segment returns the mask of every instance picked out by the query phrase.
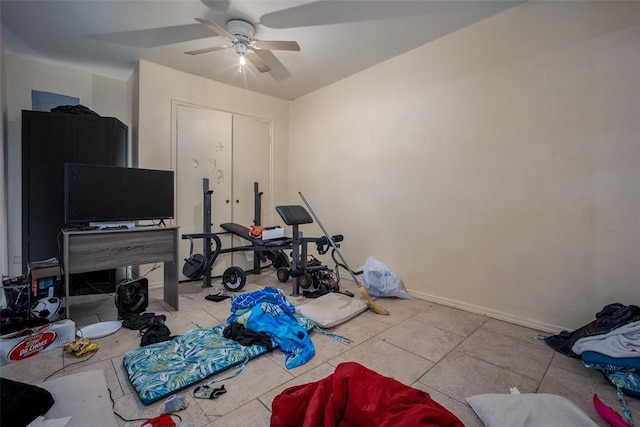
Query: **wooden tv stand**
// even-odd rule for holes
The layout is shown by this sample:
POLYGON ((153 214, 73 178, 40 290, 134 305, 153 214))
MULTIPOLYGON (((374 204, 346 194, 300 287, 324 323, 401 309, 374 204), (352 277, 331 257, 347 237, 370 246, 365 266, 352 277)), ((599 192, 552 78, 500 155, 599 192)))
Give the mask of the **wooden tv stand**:
POLYGON ((164 262, 164 301, 175 310, 178 310, 179 293, 178 246, 178 226, 159 227, 144 227, 129 228, 129 229, 89 230, 78 231, 74 230, 63 231, 63 262, 65 286, 66 317, 70 318, 69 283, 69 278, 71 274, 103 270, 120 267, 131 266, 160 262, 164 262))

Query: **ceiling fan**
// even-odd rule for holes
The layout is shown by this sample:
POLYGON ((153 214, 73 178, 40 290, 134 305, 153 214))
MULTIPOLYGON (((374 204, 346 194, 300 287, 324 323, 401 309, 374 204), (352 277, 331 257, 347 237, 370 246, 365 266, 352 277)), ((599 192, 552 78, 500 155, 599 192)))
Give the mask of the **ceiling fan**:
POLYGON ((231 48, 239 55, 240 66, 245 65, 247 60, 259 71, 263 73, 272 70, 256 52, 263 50, 274 50, 299 51, 300 47, 296 41, 262 41, 253 38, 255 28, 252 24, 246 21, 238 19, 232 19, 226 23, 226 29, 206 19, 198 18, 194 18, 200 23, 204 25, 219 35, 224 37, 233 44, 188 51, 184 53, 191 55, 197 55, 216 51, 231 48))

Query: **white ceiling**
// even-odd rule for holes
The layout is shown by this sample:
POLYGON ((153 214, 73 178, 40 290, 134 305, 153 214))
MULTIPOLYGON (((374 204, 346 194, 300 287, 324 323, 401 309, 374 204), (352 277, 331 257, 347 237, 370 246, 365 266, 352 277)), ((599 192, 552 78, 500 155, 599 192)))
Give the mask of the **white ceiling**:
POLYGON ((468 26, 522 2, 503 0, 384 1, 380 0, 272 1, 227 0, 223 1, 195 0, 82 0, 68 1, 0 0, 2 38, 9 53, 60 64, 123 80, 128 79, 137 61, 141 59, 214 80, 287 100, 294 99, 412 49, 468 26), (186 55, 185 51, 223 45, 227 40, 195 21, 196 17, 207 19, 223 27, 229 19, 245 19, 256 25, 255 38, 261 40, 296 40, 302 48, 300 52, 278 51, 261 51, 261 56, 272 70, 261 74, 251 67, 241 74, 237 72, 237 56, 229 49, 196 56, 186 55))

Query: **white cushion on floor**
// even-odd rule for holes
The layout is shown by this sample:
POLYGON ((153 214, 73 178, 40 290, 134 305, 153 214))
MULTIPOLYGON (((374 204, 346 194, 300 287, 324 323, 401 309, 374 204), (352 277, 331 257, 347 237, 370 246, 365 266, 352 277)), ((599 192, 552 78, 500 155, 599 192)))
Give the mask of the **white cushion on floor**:
POLYGON ((550 427, 554 426, 561 427, 597 427, 596 423, 581 409, 568 399, 558 395, 548 394, 526 393, 528 394, 480 394, 466 399, 486 427, 550 427))
POLYGON ((298 305, 296 308, 299 314, 312 320, 322 328, 330 328, 340 324, 350 319, 368 308, 367 302, 361 299, 355 297, 351 297, 338 293, 328 293, 318 298, 312 299, 305 303, 298 305))

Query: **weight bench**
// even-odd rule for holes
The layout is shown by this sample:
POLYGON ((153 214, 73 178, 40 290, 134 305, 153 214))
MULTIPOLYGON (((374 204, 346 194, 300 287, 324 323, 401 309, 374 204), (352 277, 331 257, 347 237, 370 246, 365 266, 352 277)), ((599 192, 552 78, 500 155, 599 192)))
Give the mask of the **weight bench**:
MULTIPOLYGON (((313 219, 304 207, 297 205, 277 206, 276 210, 287 225, 292 226, 292 238, 284 237, 272 239, 262 239, 252 236, 248 227, 235 223, 225 223, 219 224, 223 232, 211 233, 211 191, 209 187, 208 178, 203 178, 203 202, 204 210, 203 233, 183 234, 181 239, 188 239, 190 243, 189 257, 184 259, 183 274, 194 281, 203 276, 203 287, 211 287, 211 268, 219 255, 235 252, 250 251, 255 253, 253 270, 245 272, 241 267, 233 266, 226 269, 222 277, 222 286, 231 291, 239 291, 246 283, 246 273, 258 273, 261 269, 260 263, 269 260, 277 271, 277 277, 280 282, 285 282, 291 277, 295 278, 291 295, 300 296, 300 287, 306 289, 319 282, 317 275, 329 269, 313 257, 308 263, 308 243, 315 243, 319 254, 325 254, 329 249, 331 243, 336 244, 344 239, 342 235, 331 236, 332 243, 327 237, 313 238, 305 238, 300 235, 299 225, 313 223, 313 219), (223 248, 220 236, 224 234, 231 234, 247 241, 250 245, 236 246, 223 248), (194 253, 194 239, 204 239, 204 254, 194 253), (292 263, 285 252, 292 249, 292 263)), ((256 214, 255 224, 259 225, 260 212, 259 203, 261 194, 256 183, 254 183, 256 214)), ((334 283, 337 289, 339 279, 337 268, 338 264, 334 257, 336 264, 336 279, 334 283)))
POLYGON ((261 270, 260 263, 270 260, 275 269, 284 268, 288 269, 290 265, 284 250, 291 249, 292 239, 284 238, 269 240, 258 239, 249 234, 249 228, 235 223, 224 223, 219 226, 225 231, 214 233, 183 234, 182 238, 190 241, 190 257, 186 258, 182 274, 194 280, 202 276, 210 281, 211 268, 220 254, 251 251, 255 253, 254 268, 246 272, 239 267, 233 266, 226 269, 222 278, 223 285, 230 291, 238 291, 244 286, 247 273, 257 273, 261 270), (220 236, 225 234, 232 234, 246 240, 251 244, 240 246, 234 246, 223 248, 220 236), (199 238, 205 239, 205 255, 199 254, 194 254, 194 240, 199 238), (214 246, 207 251, 206 242, 212 242, 214 246))
MULTIPOLYGON (((291 248, 291 239, 286 238, 265 240, 255 238, 249 234, 249 228, 233 223, 227 223, 221 224, 222 232, 213 233, 211 229, 211 217, 212 207, 211 196, 214 191, 209 189, 209 178, 203 178, 203 233, 182 234, 182 239, 188 239, 190 243, 189 257, 185 259, 182 272, 185 276, 192 280, 203 278, 203 288, 211 287, 211 268, 220 254, 245 251, 251 251, 255 252, 253 269, 247 273, 258 273, 262 268, 260 264, 268 259, 272 261, 274 268, 284 267, 288 268, 290 264, 287 256, 283 251, 291 248), (223 248, 219 235, 232 234, 247 240, 251 245, 223 248), (203 254, 194 253, 194 239, 203 239, 203 254)), ((246 281, 246 274, 241 268, 233 266, 226 269, 222 278, 222 282, 226 289, 233 291, 240 290, 246 281)), ((261 197, 263 193, 258 190, 258 183, 254 182, 254 193, 255 225, 260 225, 261 209, 261 197)))
POLYGON ((285 237, 265 240, 257 238, 253 236, 249 233, 249 228, 239 224, 235 223, 223 223, 219 226, 224 230, 235 235, 247 240, 254 245, 267 247, 272 246, 280 246, 292 243, 291 242, 293 239, 285 237))
MULTIPOLYGON (((281 267, 289 268, 290 266, 287 256, 283 251, 291 248, 292 242, 292 238, 284 237, 265 240, 252 236, 249 232, 249 228, 237 223, 223 223, 219 225, 225 232, 232 234, 246 240, 252 244, 249 246, 236 246, 229 252, 244 251, 253 251, 258 258, 263 262, 268 259, 272 261, 273 266, 276 270, 281 267)), ((260 269, 259 264, 256 263, 252 272, 257 273, 260 269)))

